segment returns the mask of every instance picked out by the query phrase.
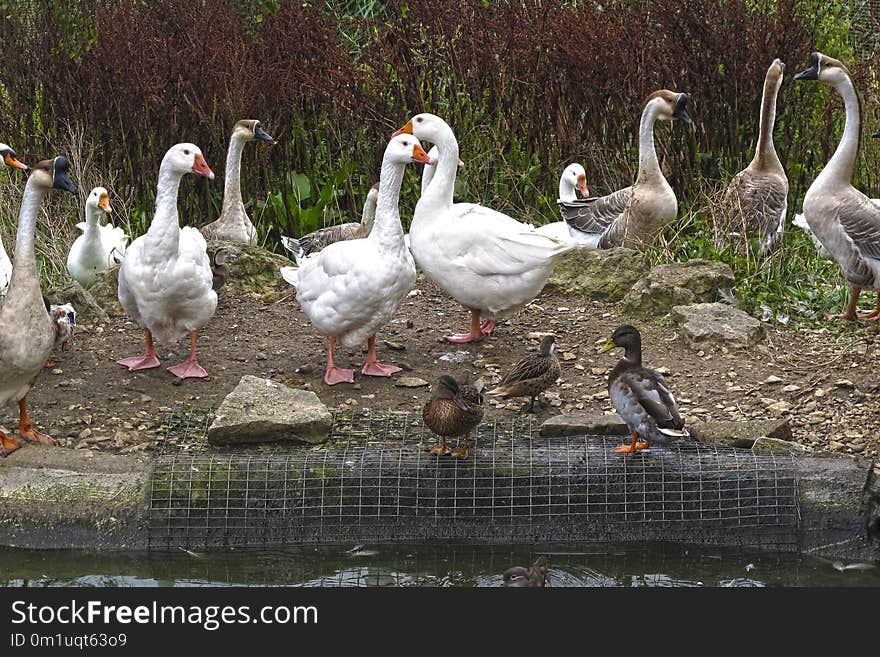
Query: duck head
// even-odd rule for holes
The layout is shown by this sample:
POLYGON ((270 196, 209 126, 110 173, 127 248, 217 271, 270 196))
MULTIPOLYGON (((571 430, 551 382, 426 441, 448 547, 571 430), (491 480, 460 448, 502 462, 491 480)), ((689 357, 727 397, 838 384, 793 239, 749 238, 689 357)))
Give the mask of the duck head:
POLYGON ((611 337, 603 346, 598 349, 598 353, 605 353, 617 348, 623 348, 625 351, 625 357, 629 360, 640 360, 641 356, 641 338, 638 329, 630 325, 622 325, 615 330, 611 337))
POLYGON ((58 156, 54 158, 41 161, 31 169, 31 173, 28 180, 28 184, 33 184, 45 190, 53 189, 57 189, 69 192, 75 194, 79 191, 76 185, 69 176, 70 163, 65 156, 58 156))
POLYGON ((386 149, 384 158, 392 162, 400 164, 408 164, 412 162, 419 162, 431 166, 434 163, 421 146, 419 139, 412 135, 403 133, 395 136, 391 138, 386 149))
POLYGON ((575 189, 579 190, 584 198, 590 197, 590 192, 586 182, 586 173, 584 167, 579 163, 572 163, 565 168, 561 177, 559 194, 560 198, 571 197, 575 189))
POLYGON ((249 120, 241 120, 236 123, 233 132, 234 137, 247 141, 259 140, 267 142, 271 144, 276 144, 277 142, 274 138, 264 131, 259 120, 247 119, 249 120))
POLYGON ((693 123, 686 111, 686 106, 688 99, 688 94, 666 90, 658 90, 651 94, 646 100, 645 107, 653 105, 655 109, 655 115, 657 119, 664 120, 670 120, 677 119, 687 124, 693 123))
POLYGON ((215 175, 208 165, 199 147, 190 143, 180 143, 168 150, 162 161, 162 169, 169 168, 180 176, 190 173, 195 173, 209 179, 214 179, 215 175))
POLYGON ((221 267, 228 264, 228 262, 232 262, 237 259, 238 255, 234 253, 232 253, 221 247, 215 253, 213 259, 213 264, 216 266, 221 267))
POLYGON ((547 357, 554 353, 556 349, 555 339, 555 335, 548 335, 543 337, 540 343, 539 348, 539 352, 541 356, 547 357))
POLYGON ((86 200, 86 207, 98 209, 109 215, 112 211, 109 200, 109 194, 105 187, 95 187, 90 193, 86 200))
POLYGON ((818 51, 811 53, 810 68, 796 74, 794 80, 814 80, 819 81, 829 86, 835 86, 840 83, 849 78, 849 73, 846 68, 840 61, 824 55, 818 51))
POLYGON ((7 144, 0 143, 0 159, 4 166, 20 169, 24 171, 28 171, 29 167, 17 159, 16 154, 7 144))

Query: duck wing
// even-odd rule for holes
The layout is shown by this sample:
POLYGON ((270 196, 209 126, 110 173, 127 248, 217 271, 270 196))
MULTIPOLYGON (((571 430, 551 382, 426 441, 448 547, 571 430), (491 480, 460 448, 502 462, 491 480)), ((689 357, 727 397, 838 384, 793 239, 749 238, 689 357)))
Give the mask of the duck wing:
POLYGON ((560 210, 563 218, 570 226, 587 233, 602 233, 617 219, 622 215, 632 197, 632 185, 602 197, 580 199, 570 202, 559 202, 560 210))
POLYGON ((646 368, 637 368, 622 373, 618 380, 628 388, 637 402, 655 421, 658 427, 662 429, 680 429, 684 426, 684 422, 679 413, 674 397, 662 375, 646 368))
POLYGON ((552 364, 552 359, 538 353, 530 355, 516 363, 508 373, 500 381, 499 386, 504 386, 519 382, 538 378, 546 374, 550 371, 552 364))

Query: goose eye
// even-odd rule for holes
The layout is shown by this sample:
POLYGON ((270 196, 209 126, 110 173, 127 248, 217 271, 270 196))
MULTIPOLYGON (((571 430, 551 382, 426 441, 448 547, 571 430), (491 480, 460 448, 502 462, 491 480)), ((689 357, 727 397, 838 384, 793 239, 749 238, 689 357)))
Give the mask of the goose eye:
POLYGON ((186 149, 185 148, 184 153, 185 155, 189 155, 190 154, 190 150, 186 149))
POLYGON ((417 117, 415 121, 420 123, 424 120, 423 119, 422 117, 417 117))

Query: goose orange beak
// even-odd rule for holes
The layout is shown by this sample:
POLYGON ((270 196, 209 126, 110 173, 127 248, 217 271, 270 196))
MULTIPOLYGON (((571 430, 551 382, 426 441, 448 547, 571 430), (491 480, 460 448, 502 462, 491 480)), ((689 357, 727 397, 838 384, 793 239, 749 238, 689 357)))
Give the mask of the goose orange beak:
POLYGON ((392 134, 392 138, 402 134, 406 134, 413 135, 413 130, 412 121, 410 120, 401 128, 392 134))
POLYGON ((22 170, 26 171, 30 168, 25 164, 16 159, 11 153, 7 152, 4 158, 5 162, 8 166, 18 168, 22 170))
POLYGON ((215 176, 202 155, 197 153, 194 160, 192 171, 209 179, 213 180, 215 176))
POLYGON ((578 176, 577 182, 577 186, 581 193, 585 197, 589 197, 590 195, 589 189, 586 183, 587 182, 584 174, 578 176))
POLYGON ((435 164, 424 150, 418 143, 413 146, 413 151, 412 158, 414 162, 424 163, 422 164, 430 165, 435 164))
POLYGON ((98 205, 103 211, 109 214, 113 211, 112 210, 109 202, 109 198, 108 194, 104 193, 105 194, 101 194, 98 205))

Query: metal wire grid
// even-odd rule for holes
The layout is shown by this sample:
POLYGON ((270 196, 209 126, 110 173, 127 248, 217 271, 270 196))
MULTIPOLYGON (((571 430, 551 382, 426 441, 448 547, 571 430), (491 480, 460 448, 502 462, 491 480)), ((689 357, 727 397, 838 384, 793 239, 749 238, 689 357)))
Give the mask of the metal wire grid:
POLYGON ((850 17, 851 25, 850 40, 855 51, 861 58, 868 58, 880 51, 880 0, 854 0, 850 9, 850 17))
POLYGON ((791 455, 759 455, 747 450, 701 446, 658 447, 629 456, 612 452, 620 439, 590 436, 538 438, 529 423, 493 422, 480 426, 473 441, 472 458, 462 461, 428 455, 426 449, 436 440, 415 417, 405 414, 365 414, 338 417, 327 446, 266 455, 214 454, 170 455, 159 457, 153 477, 150 511, 150 545, 154 548, 241 546, 462 539, 488 543, 575 540, 673 540, 795 549, 797 544, 798 516, 795 473, 791 455))

